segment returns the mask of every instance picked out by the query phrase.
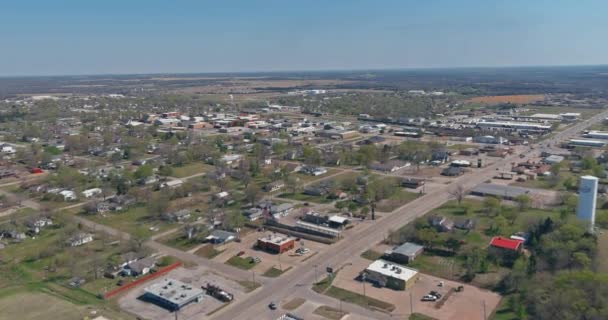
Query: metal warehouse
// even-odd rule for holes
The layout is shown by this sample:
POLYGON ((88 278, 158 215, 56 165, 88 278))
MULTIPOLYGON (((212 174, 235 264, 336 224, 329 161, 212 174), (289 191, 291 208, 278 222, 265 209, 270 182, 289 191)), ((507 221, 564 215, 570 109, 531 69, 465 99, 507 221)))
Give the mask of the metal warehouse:
POLYGON ((145 299, 161 306, 169 310, 177 310, 192 302, 200 302, 203 298, 204 293, 202 289, 193 287, 190 285, 180 281, 168 278, 151 285, 145 289, 144 298, 145 299))

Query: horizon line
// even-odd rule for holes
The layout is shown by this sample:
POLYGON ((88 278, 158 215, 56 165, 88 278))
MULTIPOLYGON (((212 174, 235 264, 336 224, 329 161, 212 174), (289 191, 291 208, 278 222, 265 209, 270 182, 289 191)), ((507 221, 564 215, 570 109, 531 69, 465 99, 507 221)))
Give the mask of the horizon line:
POLYGON ((167 75, 185 76, 186 75, 235 75, 258 74, 302 73, 319 73, 342 72, 375 72, 398 71, 421 71, 444 70, 505 69, 549 68, 565 68, 588 67, 607 67, 608 63, 604 64, 562 64, 540 65, 509 65, 487 66, 468 66, 446 67, 398 67, 376 68, 354 68, 314 69, 300 70, 294 69, 272 70, 226 71, 206 71, 184 72, 144 72, 140 73, 136 72, 132 73, 93 73, 71 74, 45 74, 13 75, 0 75, 0 79, 21 78, 48 78, 71 77, 89 77, 112 76, 144 76, 167 75))

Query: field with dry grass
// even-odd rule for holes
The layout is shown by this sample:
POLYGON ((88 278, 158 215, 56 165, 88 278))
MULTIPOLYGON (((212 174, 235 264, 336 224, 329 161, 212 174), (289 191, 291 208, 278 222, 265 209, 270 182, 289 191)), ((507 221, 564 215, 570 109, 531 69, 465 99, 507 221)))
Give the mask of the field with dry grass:
POLYGON ((485 96, 477 97, 466 100, 467 103, 478 103, 482 104, 491 105, 503 103, 524 104, 544 100, 546 96, 538 94, 540 95, 513 95, 491 96, 485 96))

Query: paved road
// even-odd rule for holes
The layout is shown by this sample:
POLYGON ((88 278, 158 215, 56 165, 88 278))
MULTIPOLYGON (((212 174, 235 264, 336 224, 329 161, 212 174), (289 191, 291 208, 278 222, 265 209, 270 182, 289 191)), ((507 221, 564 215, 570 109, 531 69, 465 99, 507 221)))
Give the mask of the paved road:
MULTIPOLYGON (((388 231, 404 225, 449 201, 449 191, 459 184, 468 189, 493 177, 497 169, 507 166, 514 161, 524 161, 538 155, 538 150, 530 150, 522 160, 516 154, 498 161, 492 165, 481 169, 476 169, 474 173, 468 174, 458 179, 450 185, 436 190, 421 197, 397 209, 391 214, 384 217, 373 224, 366 225, 346 240, 338 242, 319 254, 294 268, 289 274, 279 278, 251 294, 241 301, 236 301, 210 318, 220 320, 251 319, 251 315, 255 315, 259 319, 272 319, 277 315, 266 307, 270 301, 279 301, 288 296, 303 293, 310 296, 310 286, 315 280, 314 266, 318 264, 322 269, 326 266, 338 267, 349 261, 350 258, 358 255, 383 240, 388 231)), ((608 116, 608 112, 603 112, 590 119, 574 125, 568 128, 542 143, 555 143, 568 138, 576 134, 580 131, 602 120, 608 116)), ((354 308, 349 304, 344 304, 345 308, 354 308)))

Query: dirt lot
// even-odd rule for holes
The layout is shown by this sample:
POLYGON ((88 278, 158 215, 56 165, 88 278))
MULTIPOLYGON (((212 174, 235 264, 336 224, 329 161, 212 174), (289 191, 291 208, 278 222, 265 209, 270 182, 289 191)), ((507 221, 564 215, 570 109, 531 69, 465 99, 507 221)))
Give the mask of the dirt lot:
MULTIPOLYGON (((220 286, 223 289, 234 295, 235 300, 242 298, 245 294, 242 287, 236 282, 221 277, 215 274, 201 268, 193 269, 178 268, 168 273, 166 277, 176 279, 191 284, 196 287, 200 287, 208 283, 220 286)), ((173 314, 160 306, 137 299, 144 293, 144 288, 154 282, 154 280, 145 283, 130 291, 124 296, 119 299, 118 304, 122 309, 146 319, 155 320, 163 320, 173 318, 173 314)), ((196 319, 217 309, 225 305, 215 298, 205 295, 203 302, 189 304, 180 310, 179 315, 179 319, 196 319)))
POLYGON ((215 257, 214 260, 224 263, 239 252, 244 251, 243 257, 259 257, 261 262, 251 269, 257 274, 262 274, 272 267, 281 268, 285 270, 294 266, 311 256, 316 254, 327 247, 327 245, 316 242, 303 239, 301 242, 296 243, 296 249, 302 245, 310 250, 307 254, 301 256, 294 253, 295 249, 280 255, 268 253, 254 248, 257 239, 270 232, 259 232, 255 231, 248 234, 242 238, 240 243, 232 242, 215 248, 223 252, 215 257))
MULTIPOLYGON (((398 291, 386 288, 377 288, 368 283, 364 284, 367 296, 393 304, 396 308, 393 314, 407 314, 411 312, 409 303, 403 303, 410 301, 410 292, 412 297, 414 311, 437 319, 448 320, 457 320, 466 319, 470 320, 483 319, 483 304, 485 303, 487 315, 491 313, 498 305, 501 298, 498 294, 468 285, 442 279, 424 274, 420 274, 420 278, 410 290, 404 291, 398 291), (442 306, 436 302, 423 302, 419 300, 432 290, 437 291, 443 295, 445 300, 442 306), (447 293, 460 285, 464 285, 464 292, 447 293), (439 281, 444 281, 444 287, 438 287, 439 281)), ((351 260, 352 265, 347 264, 338 274, 332 285, 363 295, 363 284, 355 279, 370 263, 370 261, 359 257, 355 257, 351 260)))
POLYGON ((471 103, 479 103, 491 105, 494 104, 506 103, 523 104, 544 100, 546 96, 542 95, 505 95, 503 96, 485 96, 472 98, 464 102, 471 103))

